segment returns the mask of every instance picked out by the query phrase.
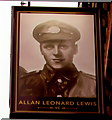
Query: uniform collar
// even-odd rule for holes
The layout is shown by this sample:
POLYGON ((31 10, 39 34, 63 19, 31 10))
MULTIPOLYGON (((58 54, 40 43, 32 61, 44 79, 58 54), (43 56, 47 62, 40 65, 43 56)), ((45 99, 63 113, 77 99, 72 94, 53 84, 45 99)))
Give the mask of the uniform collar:
POLYGON ((75 77, 73 78, 77 77, 79 72, 78 71, 74 64, 73 63, 71 67, 69 67, 69 66, 65 68, 59 70, 55 70, 49 66, 50 65, 45 64, 43 70, 42 71, 42 75, 43 73, 45 80, 46 78, 46 82, 50 82, 51 80, 54 76, 54 75, 58 75, 57 74, 65 77, 69 79, 71 79, 72 76, 72 78, 75 77))

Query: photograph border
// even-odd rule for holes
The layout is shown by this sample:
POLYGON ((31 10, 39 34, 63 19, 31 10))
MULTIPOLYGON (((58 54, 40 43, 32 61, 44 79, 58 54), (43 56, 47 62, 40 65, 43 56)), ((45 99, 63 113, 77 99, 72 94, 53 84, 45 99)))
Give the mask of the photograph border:
POLYGON ((11 70, 10 95, 10 118, 32 118, 32 114, 35 119, 38 114, 38 118, 40 118, 44 117, 43 114, 49 114, 49 117, 53 118, 55 116, 60 116, 58 117, 65 116, 69 116, 68 119, 71 115, 73 118, 74 114, 79 117, 82 113, 84 116, 89 114, 89 116, 94 115, 98 116, 99 115, 103 115, 105 111, 104 108, 104 100, 103 81, 103 70, 102 63, 103 65, 102 52, 102 46, 100 25, 100 10, 96 8, 70 8, 52 7, 21 7, 13 6, 12 9, 12 23, 11 42, 11 70), (21 111, 17 111, 17 94, 18 84, 17 86, 19 63, 19 48, 20 30, 19 32, 20 23, 19 18, 20 20, 20 14, 22 13, 42 13, 46 14, 53 13, 53 14, 57 13, 62 14, 75 14, 86 15, 91 14, 89 15, 94 15, 94 24, 95 46, 95 63, 96 71, 97 85, 97 89, 98 99, 97 97, 98 103, 98 112, 76 112, 66 114, 66 112, 62 113, 60 112, 56 112, 50 113, 51 111, 47 113, 45 112, 39 112, 21 111))

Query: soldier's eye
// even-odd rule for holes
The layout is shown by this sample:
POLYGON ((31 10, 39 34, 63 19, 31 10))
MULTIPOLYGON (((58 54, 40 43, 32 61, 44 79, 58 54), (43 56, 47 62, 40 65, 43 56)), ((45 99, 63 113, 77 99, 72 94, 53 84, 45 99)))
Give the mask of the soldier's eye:
POLYGON ((44 48, 49 50, 54 48, 54 46, 52 45, 45 45, 44 48))
POLYGON ((63 49, 67 49, 69 47, 66 45, 60 45, 60 48, 63 49))

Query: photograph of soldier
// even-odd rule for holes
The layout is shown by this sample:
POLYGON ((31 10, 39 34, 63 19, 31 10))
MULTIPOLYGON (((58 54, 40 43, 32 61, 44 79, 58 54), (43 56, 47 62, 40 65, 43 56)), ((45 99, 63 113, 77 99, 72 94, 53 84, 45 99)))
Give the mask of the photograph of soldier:
POLYGON ((73 62, 73 57, 77 55, 78 51, 78 46, 77 41, 80 41, 81 37, 81 33, 80 32, 75 26, 72 26, 67 23, 61 21, 55 20, 51 20, 38 24, 34 28, 32 34, 34 39, 39 43, 40 51, 46 62, 42 70, 36 71, 27 72, 24 67, 20 66, 19 70, 20 74, 19 79, 19 96, 27 96, 48 97, 74 97, 95 98, 96 96, 96 79, 95 75, 92 75, 88 73, 78 70, 73 62))

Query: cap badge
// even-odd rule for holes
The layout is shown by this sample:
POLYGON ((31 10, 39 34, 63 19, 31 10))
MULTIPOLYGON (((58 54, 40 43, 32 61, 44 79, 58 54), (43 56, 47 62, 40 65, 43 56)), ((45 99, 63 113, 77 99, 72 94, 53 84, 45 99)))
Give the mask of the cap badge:
POLYGON ((47 32, 50 33, 59 33, 60 32, 60 28, 57 26, 51 26, 53 27, 49 27, 47 32))

